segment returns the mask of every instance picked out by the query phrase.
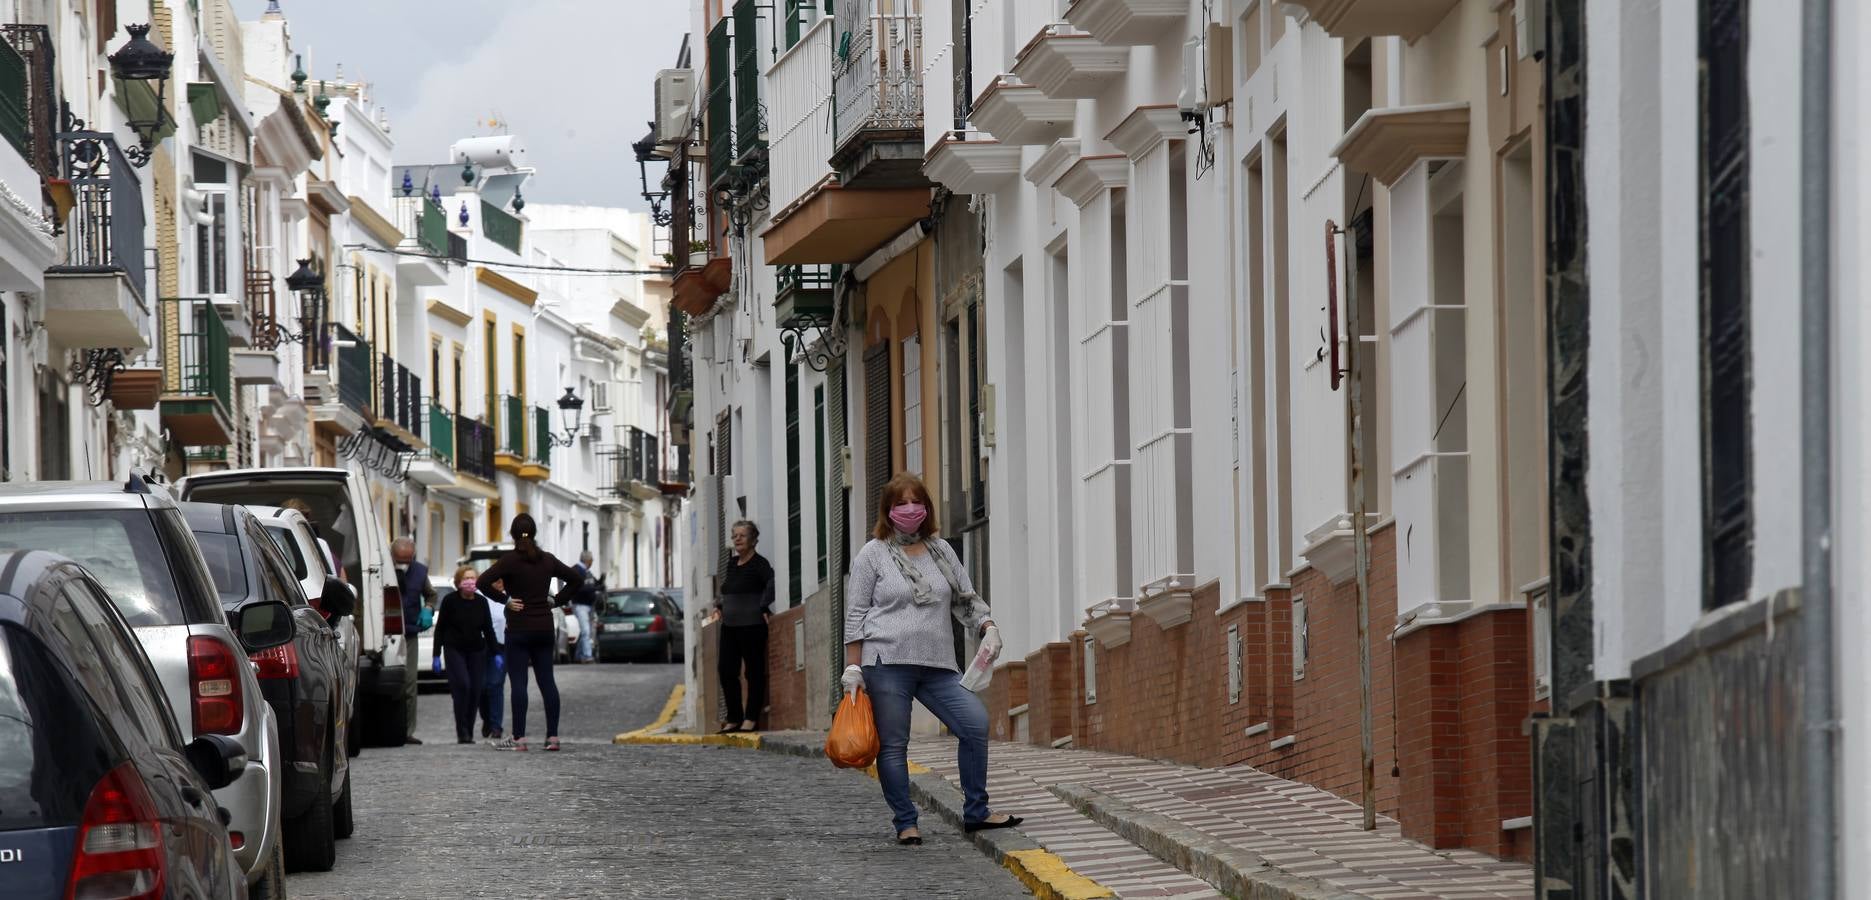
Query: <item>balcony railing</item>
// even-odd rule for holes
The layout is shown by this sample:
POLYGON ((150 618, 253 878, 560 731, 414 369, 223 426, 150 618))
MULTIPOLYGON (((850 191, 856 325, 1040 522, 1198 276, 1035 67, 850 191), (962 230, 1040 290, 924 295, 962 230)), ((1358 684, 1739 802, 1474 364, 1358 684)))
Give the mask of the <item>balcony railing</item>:
POLYGON ((734 142, 732 116, 732 88, 729 19, 723 17, 710 31, 707 40, 707 69, 708 89, 706 101, 706 130, 708 177, 710 182, 724 177, 732 165, 734 154, 734 142))
POLYGON ((456 470, 492 483, 496 478, 494 429, 486 423, 463 416, 454 417, 455 433, 454 459, 456 470))
POLYGON ((337 390, 340 402, 354 410, 368 420, 374 416, 372 389, 374 355, 371 344, 342 325, 334 323, 331 327, 337 346, 337 390))
POLYGON ((523 227, 520 219, 491 203, 483 201, 481 205, 483 234, 490 241, 516 254, 521 252, 523 232, 523 227))
POLYGON ((629 463, 626 469, 627 477, 631 480, 648 484, 659 484, 659 475, 660 457, 658 451, 658 439, 655 435, 634 426, 626 428, 625 445, 629 451, 628 457, 629 463))
POLYGON ((831 127, 831 110, 826 100, 832 93, 833 49, 833 28, 829 20, 821 20, 774 65, 767 78, 772 117, 772 141, 769 173, 772 208, 777 212, 792 206, 832 173, 829 163, 835 149, 831 127))
POLYGON ((28 69, 26 59, 12 45, 10 40, 0 41, 0 134, 24 156, 30 157, 30 102, 28 82, 28 69))
POLYGON ((430 401, 427 405, 428 427, 424 438, 429 444, 434 457, 452 466, 455 464, 456 429, 453 414, 430 401))
POLYGON ((512 395, 506 395, 501 398, 501 439, 500 452, 522 459, 527 459, 526 434, 527 427, 524 398, 512 395))
POLYGON ((418 243, 423 252, 431 256, 441 258, 450 257, 450 231, 447 211, 435 201, 426 196, 394 197, 392 205, 397 229, 418 243))
POLYGON ((224 409, 231 409, 231 347, 227 330, 218 312, 207 301, 170 299, 164 301, 164 315, 175 327, 176 343, 170 351, 174 360, 164 370, 164 393, 192 397, 212 397, 218 400, 224 409))
POLYGON ((39 173, 48 177, 58 173, 58 148, 55 140, 58 130, 59 99, 57 95, 55 53, 48 27, 43 25, 0 24, 0 32, 19 64, 15 71, 9 57, 5 86, 0 89, 6 108, 8 137, 39 173), (12 131, 16 126, 19 130, 17 139, 12 131))
POLYGON ((144 242, 145 219, 140 181, 134 169, 121 152, 112 136, 95 132, 69 132, 60 135, 63 171, 70 184, 76 202, 66 231, 65 262, 48 270, 49 274, 121 272, 139 299, 145 295, 144 242))
POLYGON ((550 417, 548 411, 543 407, 535 406, 533 410, 533 440, 530 459, 543 466, 549 466, 553 444, 550 417))
POLYGON ((847 19, 841 5, 837 26, 841 34, 849 33, 849 45, 841 45, 835 72, 835 95, 837 99, 836 147, 841 150, 864 131, 915 131, 919 140, 922 127, 922 79, 923 61, 920 0, 866 0, 855 19, 847 19))
POLYGON ((421 378, 388 354, 381 354, 380 359, 380 403, 378 407, 378 418, 392 422, 414 435, 421 436, 424 416, 421 378))

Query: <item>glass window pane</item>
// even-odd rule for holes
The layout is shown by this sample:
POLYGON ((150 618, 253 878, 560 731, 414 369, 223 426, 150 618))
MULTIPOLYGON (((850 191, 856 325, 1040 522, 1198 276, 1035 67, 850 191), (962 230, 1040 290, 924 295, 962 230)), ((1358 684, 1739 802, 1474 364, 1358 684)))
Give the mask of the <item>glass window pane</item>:
POLYGON ((103 585, 132 627, 190 622, 149 515, 141 510, 58 510, 54 511, 0 513, 0 551, 35 549, 58 552, 80 563, 103 585))

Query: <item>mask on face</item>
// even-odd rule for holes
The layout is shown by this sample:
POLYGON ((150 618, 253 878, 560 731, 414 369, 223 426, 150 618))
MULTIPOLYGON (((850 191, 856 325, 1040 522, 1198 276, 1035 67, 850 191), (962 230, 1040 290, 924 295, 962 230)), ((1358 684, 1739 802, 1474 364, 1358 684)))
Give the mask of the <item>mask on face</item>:
POLYGON ((927 518, 927 508, 921 503, 912 502, 895 505, 891 510, 889 516, 893 524, 899 531, 907 534, 917 532, 921 527, 927 518))
POLYGON ((406 573, 409 567, 409 563, 395 563, 395 569, 399 574, 406 573))
POLYGON ((460 592, 464 595, 472 595, 476 593, 478 584, 477 579, 469 578, 460 582, 459 587, 460 592))

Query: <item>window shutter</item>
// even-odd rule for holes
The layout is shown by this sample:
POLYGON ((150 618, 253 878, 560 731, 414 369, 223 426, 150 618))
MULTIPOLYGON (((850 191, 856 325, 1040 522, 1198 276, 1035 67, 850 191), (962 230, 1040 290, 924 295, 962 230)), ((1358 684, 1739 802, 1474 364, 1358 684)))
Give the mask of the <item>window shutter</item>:
POLYGON ((892 456, 891 447, 889 345, 887 341, 868 349, 864 356, 866 389, 866 436, 867 500, 864 513, 866 523, 877 508, 882 489, 892 476, 892 456))
POLYGON ((717 424, 716 458, 715 463, 715 504, 716 532, 719 543, 717 562, 717 574, 725 574, 731 552, 731 546, 727 512, 727 476, 731 474, 732 444, 732 409, 722 415, 717 424))
POLYGON ((784 382, 786 395, 784 400, 785 420, 787 512, 788 536, 789 588, 788 607, 797 606, 803 601, 803 559, 801 461, 799 422, 800 414, 798 365, 789 361, 786 365, 784 382))

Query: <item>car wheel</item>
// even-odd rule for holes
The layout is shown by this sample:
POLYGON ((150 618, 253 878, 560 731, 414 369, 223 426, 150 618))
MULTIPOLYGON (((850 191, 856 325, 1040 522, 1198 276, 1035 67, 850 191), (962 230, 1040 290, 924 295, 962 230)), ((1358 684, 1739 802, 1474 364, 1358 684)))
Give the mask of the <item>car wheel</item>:
POLYGON ((303 815, 285 823, 284 836, 288 849, 288 864, 292 871, 330 871, 335 865, 336 856, 333 803, 329 778, 332 768, 329 749, 326 761, 320 772, 320 782, 311 805, 303 815))
POLYGON ((332 809, 333 831, 335 839, 350 839, 354 832, 354 822, 352 796, 352 779, 347 775, 346 783, 332 809))
POLYGON ((346 737, 346 750, 348 758, 356 758, 361 754, 362 746, 362 738, 360 724, 356 716, 356 708, 354 701, 352 718, 345 725, 346 737))
POLYGON ((404 696, 399 690, 394 695, 376 697, 368 706, 369 714, 366 720, 370 742, 375 746, 391 747, 403 745, 408 734, 406 717, 409 712, 404 696))
POLYGON ((282 842, 276 841, 274 848, 260 878, 249 887, 249 900, 286 900, 286 874, 282 842))

